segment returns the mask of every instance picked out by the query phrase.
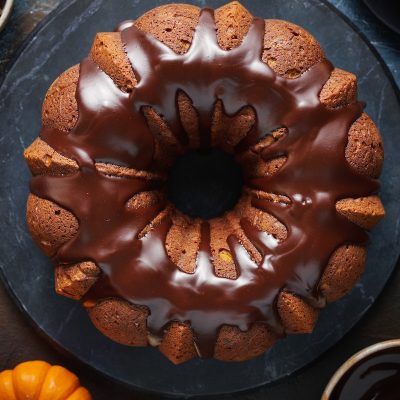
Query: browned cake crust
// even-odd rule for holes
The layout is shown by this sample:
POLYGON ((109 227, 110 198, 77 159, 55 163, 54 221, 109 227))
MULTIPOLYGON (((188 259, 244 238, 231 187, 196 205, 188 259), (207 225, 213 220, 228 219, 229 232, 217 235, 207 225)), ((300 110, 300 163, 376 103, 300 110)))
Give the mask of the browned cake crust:
MULTIPOLYGON (((171 322, 162 339, 153 337, 146 330, 147 309, 130 304, 120 298, 107 298, 94 304, 84 303, 95 326, 114 341, 131 346, 154 345, 174 363, 180 363, 200 355, 188 324, 171 322)), ((256 228, 271 234, 280 241, 286 240, 287 228, 273 216, 251 206, 250 195, 276 202, 289 202, 284 196, 246 189, 237 206, 223 216, 210 221, 211 247, 216 275, 233 279, 237 277, 237 270, 227 242, 228 236, 233 232, 255 262, 261 262, 261 256, 241 228, 239 221, 244 215, 256 228)), ((279 75, 293 80, 325 57, 318 42, 301 27, 282 20, 266 20, 262 59, 279 75)), ((150 33, 177 53, 185 53, 190 46, 200 13, 199 7, 183 4, 170 4, 153 9, 136 20, 134 25, 144 32, 150 33)), ((78 221, 70 212, 47 200, 30 194, 27 203, 27 224, 34 240, 47 255, 53 256, 62 245, 75 236, 79 226, 78 221)), ((332 254, 319 283, 319 291, 327 302, 335 301, 351 290, 363 271, 366 254, 365 248, 350 243, 340 247, 332 254)), ((351 167, 358 173, 378 178, 383 164, 383 149, 380 134, 372 120, 364 113, 351 125, 345 155, 351 167)), ((167 215, 171 215, 172 225, 166 239, 166 246, 169 257, 182 270, 189 273, 194 271, 200 239, 200 221, 189 218, 168 206, 142 231, 142 236, 167 215)), ((75 65, 59 76, 48 90, 43 104, 42 123, 66 133, 75 126, 79 113, 75 97, 80 67, 75 65)), ((241 361, 257 356, 272 345, 278 338, 264 324, 256 324, 246 333, 233 326, 222 326, 213 352, 215 358, 228 361, 241 361)), ((105 174, 137 177, 141 179, 165 179, 163 175, 156 172, 172 162, 176 155, 184 151, 164 121, 150 106, 143 110, 148 124, 156 138, 155 173, 136 170, 98 163, 96 169, 105 174)), ((130 92, 137 83, 132 67, 125 53, 119 32, 97 34, 90 53, 91 57, 122 91, 130 92)), ((212 131, 212 144, 230 152, 247 135, 255 121, 254 110, 248 106, 232 118, 224 114, 222 106, 218 101, 214 110, 212 131)), ((215 11, 218 42, 222 48, 228 50, 238 46, 249 29, 253 16, 241 5, 235 1, 221 7, 215 11)), ((287 333, 304 333, 312 331, 320 311, 298 296, 283 290, 278 297, 277 307, 280 319, 287 333)), ((55 279, 56 290, 59 294, 79 300, 90 288, 102 272, 92 261, 67 266, 61 265, 56 268, 55 279)), ((24 153, 32 175, 48 174, 55 175, 71 174, 79 168, 76 162, 61 155, 38 137, 24 153)), ((329 108, 344 107, 357 99, 357 84, 355 75, 335 68, 320 94, 320 102, 329 108)), ((377 195, 364 198, 339 200, 336 205, 337 212, 365 229, 370 229, 384 216, 384 209, 377 195)), ((239 157, 245 164, 245 175, 255 177, 275 174, 287 160, 284 156, 265 162, 261 157, 261 151, 288 133, 283 127, 262 140, 239 157)), ((178 106, 182 124, 189 137, 189 147, 198 147, 199 137, 197 115, 191 100, 183 92, 178 95, 178 106)), ((127 206, 135 209, 160 201, 162 194, 156 191, 143 193, 130 199, 127 206)))

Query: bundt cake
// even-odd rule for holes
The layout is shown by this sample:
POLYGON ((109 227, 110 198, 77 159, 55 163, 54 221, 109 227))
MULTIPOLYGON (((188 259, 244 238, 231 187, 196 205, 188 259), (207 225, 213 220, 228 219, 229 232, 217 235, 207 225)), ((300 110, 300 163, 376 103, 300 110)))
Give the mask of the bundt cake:
POLYGON ((169 4, 152 9, 134 21, 125 21, 113 32, 97 33, 89 56, 60 75, 50 87, 44 99, 41 134, 24 152, 33 177, 27 202, 27 223, 35 243, 55 262, 55 285, 57 293, 81 301, 95 326, 113 341, 130 346, 155 346, 174 363, 181 363, 194 357, 213 358, 226 361, 244 361, 262 353, 287 334, 312 332, 321 308, 350 291, 363 272, 369 230, 384 216, 384 209, 377 194, 384 152, 378 130, 357 99, 357 83, 354 74, 332 67, 316 39, 300 27, 286 21, 256 19, 236 0, 213 11, 186 4, 169 4), (238 204, 220 216, 206 220, 187 216, 170 202, 165 189, 168 173, 176 158, 191 149, 217 148, 232 155, 242 168, 245 183, 238 204))

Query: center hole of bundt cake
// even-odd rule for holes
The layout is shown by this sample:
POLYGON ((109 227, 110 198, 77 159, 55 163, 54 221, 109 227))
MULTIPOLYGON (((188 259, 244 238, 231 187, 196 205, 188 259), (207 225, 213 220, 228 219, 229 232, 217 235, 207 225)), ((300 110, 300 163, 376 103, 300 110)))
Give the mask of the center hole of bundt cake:
POLYGON ((242 192, 243 180, 242 172, 240 167, 235 161, 233 156, 218 149, 213 148, 208 150, 192 150, 183 155, 178 157, 171 169, 167 183, 167 194, 170 201, 182 212, 190 217, 208 219, 220 216, 225 212, 233 208, 236 204, 242 192))

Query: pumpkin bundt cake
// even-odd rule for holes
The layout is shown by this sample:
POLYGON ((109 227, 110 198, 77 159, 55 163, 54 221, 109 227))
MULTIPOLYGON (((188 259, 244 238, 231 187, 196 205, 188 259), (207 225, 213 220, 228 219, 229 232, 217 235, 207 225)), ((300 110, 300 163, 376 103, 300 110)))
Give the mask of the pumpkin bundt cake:
POLYGON ((24 151, 32 176, 27 206, 27 224, 35 242, 55 263, 55 287, 58 294, 80 300, 97 328, 114 341, 129 346, 155 346, 175 364, 197 357, 211 357, 226 361, 244 361, 262 353, 287 334, 311 332, 324 305, 338 299, 351 290, 364 269, 368 231, 385 215, 377 194, 384 152, 379 132, 357 99, 357 83, 354 74, 332 67, 316 39, 300 27, 286 21, 256 19, 236 0, 213 11, 186 4, 169 4, 152 9, 134 21, 123 22, 115 32, 98 33, 88 57, 60 75, 50 87, 43 103, 41 135, 24 151), (177 158, 189 150, 213 148, 231 154, 241 167, 244 179, 242 194, 236 205, 220 216, 206 220, 185 215, 170 200, 165 190, 169 171, 177 158))

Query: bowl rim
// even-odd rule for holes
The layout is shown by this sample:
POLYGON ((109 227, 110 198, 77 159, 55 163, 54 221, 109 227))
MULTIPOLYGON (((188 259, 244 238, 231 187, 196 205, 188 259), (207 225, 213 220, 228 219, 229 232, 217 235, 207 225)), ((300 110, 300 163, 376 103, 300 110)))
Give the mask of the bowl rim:
POLYGON ((12 8, 14 1, 15 0, 6 0, 0 18, 0 31, 4 28, 11 13, 12 8))
POLYGON ((329 381, 322 395, 321 400, 329 400, 334 388, 335 388, 339 381, 343 376, 350 368, 361 360, 373 354, 385 349, 396 347, 400 347, 400 339, 393 339, 376 343, 365 348, 359 351, 352 356, 343 363, 336 371, 329 381))

